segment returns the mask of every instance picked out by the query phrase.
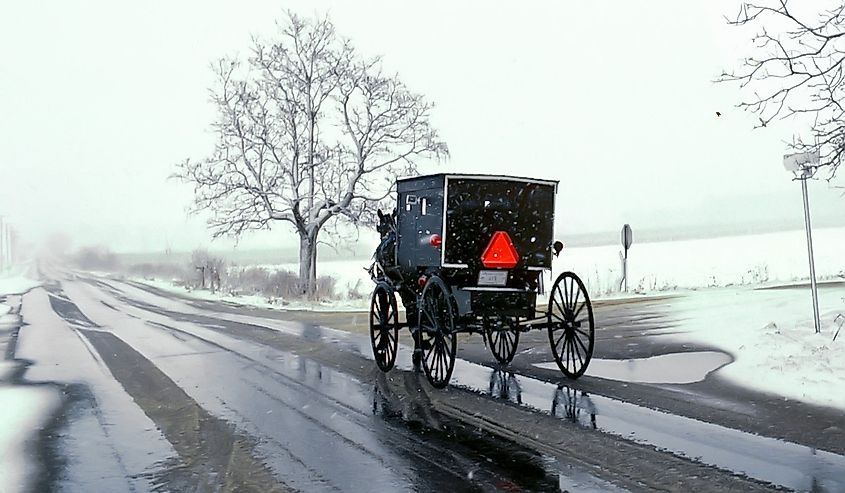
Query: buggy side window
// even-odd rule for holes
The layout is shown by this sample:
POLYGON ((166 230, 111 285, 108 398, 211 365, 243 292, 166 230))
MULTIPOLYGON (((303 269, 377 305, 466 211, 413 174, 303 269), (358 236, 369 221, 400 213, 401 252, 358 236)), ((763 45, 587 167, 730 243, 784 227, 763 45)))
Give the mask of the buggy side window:
POLYGON ((426 198, 422 198, 421 201, 421 215, 427 215, 428 199, 426 198))
POLYGON ((418 200, 417 201, 418 197, 415 195, 410 194, 406 196, 405 207, 406 211, 410 211, 413 205, 417 204, 418 200))

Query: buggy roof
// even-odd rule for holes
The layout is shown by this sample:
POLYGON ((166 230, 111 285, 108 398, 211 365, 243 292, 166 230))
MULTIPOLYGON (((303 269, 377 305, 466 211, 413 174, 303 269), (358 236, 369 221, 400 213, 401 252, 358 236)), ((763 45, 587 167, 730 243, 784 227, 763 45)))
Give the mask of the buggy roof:
POLYGON ((438 178, 442 177, 447 178, 473 179, 486 180, 519 181, 530 183, 536 183, 554 186, 556 190, 559 180, 550 180, 516 176, 505 175, 479 174, 445 173, 437 173, 428 175, 410 176, 397 178, 397 181, 423 180, 433 178, 438 178))

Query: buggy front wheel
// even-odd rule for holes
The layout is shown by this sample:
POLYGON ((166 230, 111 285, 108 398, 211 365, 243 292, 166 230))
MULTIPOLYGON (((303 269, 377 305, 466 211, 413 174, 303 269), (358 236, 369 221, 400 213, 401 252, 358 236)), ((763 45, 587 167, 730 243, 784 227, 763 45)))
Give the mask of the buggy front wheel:
POLYGON ((550 294, 547 316, 548 320, 548 333, 552 353, 559 368, 569 378, 578 378, 585 372, 593 353, 595 335, 593 312, 586 288, 578 276, 571 272, 565 272, 556 279, 550 294))
POLYGON ((422 353, 422 365, 427 378, 433 387, 438 388, 446 387, 450 379, 454 366, 456 354, 455 314, 449 289, 439 277, 433 276, 428 281, 423 290, 419 314, 418 340, 422 353))
POLYGON ((396 298, 392 288, 387 284, 383 282, 377 284, 372 296, 369 317, 369 321, 372 349, 377 366, 384 372, 391 370, 394 365, 398 348, 398 315, 396 298))

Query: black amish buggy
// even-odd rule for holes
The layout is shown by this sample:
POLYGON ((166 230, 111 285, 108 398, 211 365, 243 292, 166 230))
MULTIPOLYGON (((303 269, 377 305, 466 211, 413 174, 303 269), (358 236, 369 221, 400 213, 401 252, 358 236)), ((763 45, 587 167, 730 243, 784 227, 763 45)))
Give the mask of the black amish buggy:
POLYGON ((369 315, 371 340, 377 367, 386 372, 393 367, 397 353, 399 328, 408 327, 414 342, 413 363, 421 366, 433 387, 442 388, 448 385, 454 366, 458 333, 481 333, 496 359, 503 364, 510 363, 516 353, 520 332, 547 329, 553 355, 561 371, 571 379, 583 375, 591 358, 594 344, 594 320, 589 296, 580 278, 572 272, 563 272, 554 282, 545 311, 537 308, 537 295, 544 294, 543 273, 552 269, 552 259, 563 250, 563 244, 553 238, 554 208, 558 182, 510 176, 436 174, 398 179, 397 184, 397 207, 390 215, 379 212, 381 241, 369 272, 376 285, 372 296, 369 315), (396 294, 405 306, 405 321, 400 321, 396 294))

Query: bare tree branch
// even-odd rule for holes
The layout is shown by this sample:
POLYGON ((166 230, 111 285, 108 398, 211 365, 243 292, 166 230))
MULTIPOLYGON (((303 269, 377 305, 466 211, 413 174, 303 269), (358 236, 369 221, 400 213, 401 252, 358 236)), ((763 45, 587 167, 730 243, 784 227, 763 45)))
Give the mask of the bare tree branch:
POLYGON ((765 126, 777 119, 805 117, 810 119, 812 143, 798 138, 789 146, 796 152, 820 151, 821 165, 829 170, 828 180, 833 179, 845 153, 845 112, 842 103, 845 92, 843 65, 845 58, 845 3, 840 0, 833 7, 810 14, 793 9, 787 0, 773 0, 762 4, 747 2, 742 4, 735 19, 727 19, 730 25, 758 28, 758 33, 752 39, 753 51, 735 71, 725 71, 718 77, 717 82, 734 82, 751 95, 739 103, 738 107, 756 114, 760 120, 760 126, 765 126))

